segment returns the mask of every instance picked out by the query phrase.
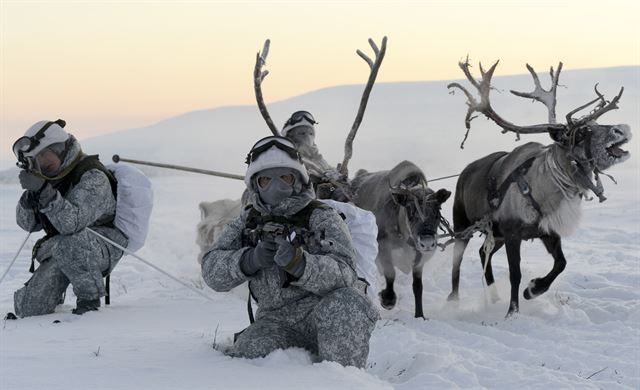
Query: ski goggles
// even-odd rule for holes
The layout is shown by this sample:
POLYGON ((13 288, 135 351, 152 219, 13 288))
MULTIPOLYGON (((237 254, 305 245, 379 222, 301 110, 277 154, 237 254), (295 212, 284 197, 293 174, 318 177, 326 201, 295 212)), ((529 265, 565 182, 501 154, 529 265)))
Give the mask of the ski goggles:
POLYGON ((63 128, 66 124, 65 120, 59 119, 55 121, 50 121, 45 124, 36 134, 30 137, 24 136, 18 139, 13 145, 12 149, 14 154, 18 160, 18 166, 27 164, 25 153, 26 154, 30 152, 40 145, 41 139, 45 137, 45 133, 48 128, 55 124, 56 124, 63 128))
POLYGON ((245 163, 248 165, 255 161, 260 155, 268 150, 272 147, 275 147, 285 152, 293 159, 302 163, 302 159, 294 143, 285 137, 275 136, 269 136, 258 141, 247 155, 245 163))
POLYGON ((294 125, 304 120, 305 120, 311 124, 316 124, 319 122, 316 122, 312 114, 307 111, 298 111, 294 113, 293 113, 289 119, 285 123, 283 128, 286 128, 294 125))
POLYGON ((259 187, 264 190, 275 180, 278 180, 285 184, 286 186, 291 187, 295 184, 295 175, 292 173, 288 173, 291 169, 284 169, 285 172, 278 172, 271 174, 266 174, 262 171, 258 176, 256 180, 259 187))

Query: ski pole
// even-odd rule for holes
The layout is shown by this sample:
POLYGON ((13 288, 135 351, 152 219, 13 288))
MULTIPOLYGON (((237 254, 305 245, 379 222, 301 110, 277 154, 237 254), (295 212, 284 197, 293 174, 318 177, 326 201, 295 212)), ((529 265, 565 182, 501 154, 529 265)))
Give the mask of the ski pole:
POLYGON ((91 233, 95 235, 103 240, 121 250, 127 254, 132 256, 136 258, 145 264, 168 277, 178 283, 187 288, 193 292, 200 295, 208 300, 213 302, 214 300, 210 297, 202 292, 189 285, 165 271, 149 262, 131 251, 125 248, 101 234, 88 227, 86 229, 91 233))
POLYGON ((244 180, 244 176, 242 175, 231 174, 222 172, 189 167, 167 164, 150 162, 146 161, 122 158, 116 154, 111 159, 116 163, 121 162, 127 162, 135 164, 144 165, 177 170, 204 174, 214 176, 222 177, 239 180, 244 180))
POLYGON ((31 234, 31 232, 29 232, 26 236, 20 247, 7 268, 0 278, 0 285, 12 267, 21 252, 25 245, 31 234))

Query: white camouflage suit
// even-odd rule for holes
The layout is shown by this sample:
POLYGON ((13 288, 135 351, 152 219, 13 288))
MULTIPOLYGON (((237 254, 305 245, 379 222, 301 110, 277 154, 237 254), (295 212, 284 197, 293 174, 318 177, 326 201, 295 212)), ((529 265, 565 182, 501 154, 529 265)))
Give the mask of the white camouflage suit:
MULTIPOLYGON (((112 220, 115 214, 116 203, 109 180, 104 173, 96 169, 91 169, 83 174, 79 182, 68 190, 63 197, 59 191, 53 200, 43 207, 38 204, 37 195, 30 191, 24 191, 16 209, 17 224, 26 231, 35 232, 43 229, 41 215, 45 216, 60 234, 55 235, 44 241, 37 252, 36 259, 40 264, 29 281, 14 294, 14 306, 17 316, 22 317, 46 314, 54 312, 69 284, 73 285, 73 290, 78 299, 95 300, 105 295, 103 275, 111 271, 122 256, 123 252, 90 233, 85 228, 90 227, 99 233, 126 247, 127 239, 117 228, 101 226, 104 222, 112 220)), ((62 163, 63 167, 75 160, 81 152, 78 142, 74 141, 62 163)))
MULTIPOLYGON (((361 368, 365 366, 369 350, 369 339, 380 314, 360 289, 355 287, 359 282, 354 269, 354 251, 346 225, 338 214, 332 208, 315 208, 309 219, 309 231, 314 232, 324 231, 325 239, 330 245, 313 244, 304 246, 305 270, 300 278, 283 287, 283 271, 276 265, 262 269, 252 276, 245 275, 239 266, 242 254, 250 248, 243 245, 243 233, 248 215, 247 209, 226 227, 220 238, 203 258, 202 269, 204 279, 209 286, 219 292, 227 291, 247 281, 252 294, 258 303, 255 322, 239 335, 229 354, 236 357, 255 358, 264 356, 279 348, 302 347, 318 355, 320 359, 332 361, 361 368)), ((302 194, 289 197, 271 211, 271 215, 292 216, 309 204, 313 198, 313 190, 307 189, 302 194)), ((266 210, 254 191, 251 195, 251 202, 258 211, 264 215, 266 210)))

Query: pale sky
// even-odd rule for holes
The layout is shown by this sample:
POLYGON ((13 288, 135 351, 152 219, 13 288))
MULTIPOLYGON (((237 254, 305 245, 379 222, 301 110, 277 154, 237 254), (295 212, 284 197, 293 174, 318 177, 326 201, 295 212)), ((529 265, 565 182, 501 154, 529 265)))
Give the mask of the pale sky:
POLYGON ((501 58, 498 75, 525 73, 524 63, 528 62, 541 71, 563 60, 565 70, 640 64, 640 2, 636 1, 360 1, 242 1, 29 1, 0 0, 0 123, 2 158, 9 157, 11 143, 37 120, 64 118, 79 138, 146 125, 189 111, 231 105, 255 103, 251 78, 256 54, 267 37, 272 43, 266 68, 271 72, 262 86, 267 103, 325 87, 366 82, 368 67, 354 52, 358 48, 372 55, 366 38, 380 42, 384 34, 389 37, 387 53, 377 80, 381 82, 462 78, 457 62, 466 56, 489 63, 501 58))

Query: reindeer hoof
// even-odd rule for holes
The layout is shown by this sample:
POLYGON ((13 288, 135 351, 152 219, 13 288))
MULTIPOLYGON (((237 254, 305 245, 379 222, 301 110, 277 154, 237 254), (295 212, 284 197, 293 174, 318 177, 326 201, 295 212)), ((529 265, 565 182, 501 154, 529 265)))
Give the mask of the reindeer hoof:
POLYGON ((390 294, 385 294, 384 292, 380 292, 379 294, 381 305, 384 309, 390 310, 391 309, 395 306, 397 299, 396 295, 392 293, 390 294))
POLYGON ((533 299, 541 295, 548 290, 548 286, 540 286, 540 278, 536 278, 531 280, 528 286, 523 293, 524 298, 528 300, 533 299))
POLYGON ((519 312, 519 308, 517 304, 511 303, 505 318, 506 319, 512 318, 513 316, 519 312))
POLYGON ((455 302, 459 301, 459 297, 458 292, 451 292, 448 297, 447 300, 448 301, 455 301, 455 302))

